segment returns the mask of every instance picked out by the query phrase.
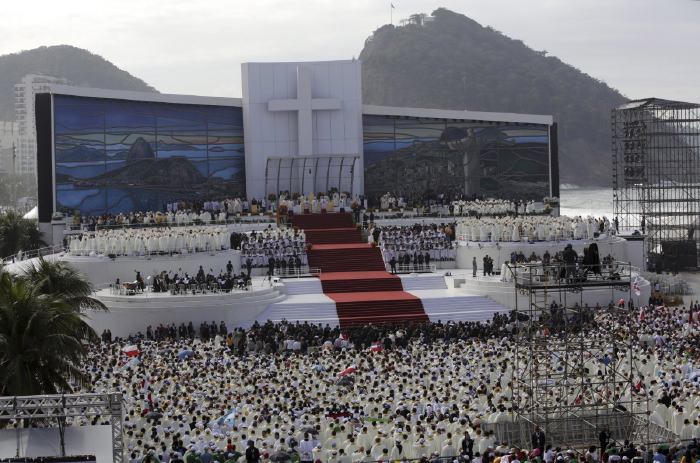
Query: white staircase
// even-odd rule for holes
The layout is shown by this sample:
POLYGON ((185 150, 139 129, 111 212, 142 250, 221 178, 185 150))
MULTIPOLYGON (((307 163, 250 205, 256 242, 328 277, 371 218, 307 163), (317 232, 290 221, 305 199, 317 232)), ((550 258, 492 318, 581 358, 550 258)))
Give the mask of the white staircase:
POLYGON ((424 290, 432 290, 447 289, 444 275, 426 274, 409 274, 407 275, 400 275, 403 287, 405 291, 424 290))
POLYGON ((465 295, 457 295, 448 290, 442 291, 419 290, 410 292, 421 299, 425 312, 429 317, 430 321, 435 322, 439 320, 444 322, 449 321, 453 321, 457 322, 462 321, 480 322, 490 321, 495 313, 507 314, 511 309, 485 296, 465 295))
POLYGON ((304 294, 302 295, 294 295, 288 296, 285 300, 271 304, 256 319, 257 322, 263 323, 269 320, 275 322, 285 320, 294 322, 298 321, 302 323, 306 322, 316 324, 328 324, 336 327, 339 323, 335 302, 323 294, 304 294))
POLYGON ((289 278, 283 280, 282 283, 285 293, 289 296, 296 295, 319 294, 323 293, 322 285, 318 278, 289 278))

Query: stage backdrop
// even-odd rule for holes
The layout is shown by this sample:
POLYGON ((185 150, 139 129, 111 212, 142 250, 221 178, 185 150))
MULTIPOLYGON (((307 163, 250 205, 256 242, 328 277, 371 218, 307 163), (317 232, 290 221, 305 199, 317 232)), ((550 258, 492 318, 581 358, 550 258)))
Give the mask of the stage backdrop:
POLYGON ((190 201, 245 196, 245 165, 241 108, 235 107, 194 105, 54 95, 54 150, 56 211, 71 213, 75 210, 92 215, 133 211, 162 210, 166 203, 183 200, 190 201))
POLYGON ((458 195, 540 201, 551 193, 549 130, 548 125, 505 122, 465 121, 389 116, 365 115, 363 119, 365 182, 365 195, 375 199, 387 192, 412 200, 434 196, 443 193, 458 195))

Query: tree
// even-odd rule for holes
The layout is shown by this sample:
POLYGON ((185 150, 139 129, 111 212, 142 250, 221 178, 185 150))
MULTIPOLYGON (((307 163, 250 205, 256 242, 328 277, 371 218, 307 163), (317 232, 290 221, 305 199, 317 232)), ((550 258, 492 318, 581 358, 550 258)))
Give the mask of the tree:
POLYGON ((42 240, 36 221, 28 219, 24 219, 21 215, 14 211, 10 211, 0 215, 0 258, 8 257, 15 254, 20 251, 26 251, 38 248, 47 244, 42 240))
POLYGON ((6 272, 0 272, 0 395, 26 395, 67 393, 73 390, 73 384, 84 386, 89 385, 89 378, 79 367, 87 350, 86 343, 97 339, 97 335, 85 321, 84 316, 78 312, 60 295, 43 293, 26 279, 14 277, 6 272))
POLYGON ((41 294, 52 295, 62 298, 74 311, 79 312, 83 309, 107 310, 106 306, 96 298, 92 297, 93 289, 92 284, 70 265, 62 261, 57 260, 49 261, 40 256, 38 260, 25 269, 20 278, 33 287, 41 294))

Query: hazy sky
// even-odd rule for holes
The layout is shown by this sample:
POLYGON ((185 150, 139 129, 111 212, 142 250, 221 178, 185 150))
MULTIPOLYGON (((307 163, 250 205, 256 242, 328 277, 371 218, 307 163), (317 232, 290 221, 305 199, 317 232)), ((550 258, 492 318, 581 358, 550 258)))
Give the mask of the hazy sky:
MULTIPOLYGON (((223 96, 240 96, 240 63, 248 61, 282 61, 344 59, 359 55, 365 39, 378 27, 389 22, 389 0, 39 0, 31 1, 1 0, 0 31, 0 55, 44 45, 68 44, 87 49, 102 56, 163 92, 223 96)), ((467 15, 484 25, 489 25, 537 50, 545 50, 634 98, 654 96, 700 102, 700 0, 394 0, 394 23, 415 12, 431 12, 440 5, 467 15)))

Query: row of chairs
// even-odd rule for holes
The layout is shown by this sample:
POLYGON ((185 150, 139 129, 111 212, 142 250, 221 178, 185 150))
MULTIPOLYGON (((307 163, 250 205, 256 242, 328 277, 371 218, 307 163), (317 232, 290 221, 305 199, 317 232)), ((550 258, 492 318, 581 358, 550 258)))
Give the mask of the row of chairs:
POLYGON ((217 281, 210 284, 202 283, 191 283, 187 284, 183 283, 175 284, 171 283, 168 288, 171 295, 192 294, 203 294, 212 293, 231 292, 232 289, 243 290, 247 290, 249 286, 251 286, 252 282, 251 280, 245 281, 242 279, 234 279, 233 289, 222 288, 217 281))

